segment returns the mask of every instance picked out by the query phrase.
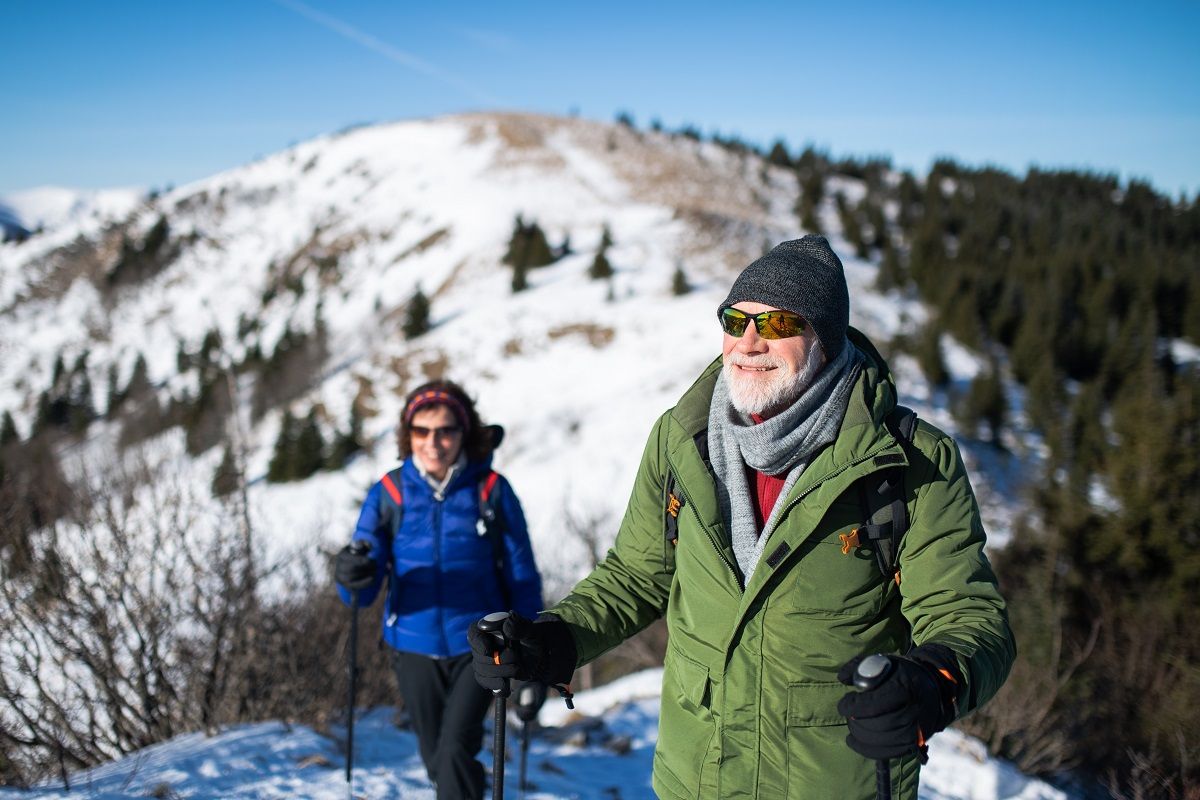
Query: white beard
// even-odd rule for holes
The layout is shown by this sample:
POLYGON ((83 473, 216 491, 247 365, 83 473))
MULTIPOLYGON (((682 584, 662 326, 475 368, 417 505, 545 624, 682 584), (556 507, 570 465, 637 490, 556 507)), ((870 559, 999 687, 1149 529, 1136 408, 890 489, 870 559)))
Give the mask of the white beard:
POLYGON ((724 377, 729 390, 730 401, 737 411, 747 416, 780 410, 792 404, 811 386, 824 364, 824 357, 820 342, 816 339, 808 352, 805 364, 799 373, 789 375, 784 364, 769 355, 753 357, 730 353, 723 366, 724 377), (750 376, 735 367, 739 365, 759 367, 777 367, 764 375, 769 379, 750 376))

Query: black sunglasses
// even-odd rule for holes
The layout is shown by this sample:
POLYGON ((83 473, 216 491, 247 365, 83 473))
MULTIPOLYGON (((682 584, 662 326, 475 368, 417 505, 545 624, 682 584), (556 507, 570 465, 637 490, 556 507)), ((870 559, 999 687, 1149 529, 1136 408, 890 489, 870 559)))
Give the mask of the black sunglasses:
POLYGON ((446 439, 461 433, 462 427, 455 425, 432 428, 423 426, 411 425, 410 432, 413 438, 420 439, 424 439, 432 434, 435 438, 442 439, 446 439))
POLYGON ((731 307, 719 309, 718 316, 725 333, 740 338, 744 333, 750 321, 753 320, 758 335, 765 339, 784 339, 802 335, 807 326, 806 320, 793 312, 782 310, 773 310, 751 315, 731 307))

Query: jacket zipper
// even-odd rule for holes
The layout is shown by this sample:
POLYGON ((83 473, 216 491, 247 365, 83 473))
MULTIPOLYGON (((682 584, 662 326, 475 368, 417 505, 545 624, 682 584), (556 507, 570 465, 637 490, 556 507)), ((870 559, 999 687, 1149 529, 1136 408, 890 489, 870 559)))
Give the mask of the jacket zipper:
MULTIPOLYGON (((734 565, 725 555, 713 531, 703 523, 695 509, 694 502, 685 504, 690 506, 694 517, 699 525, 705 532, 718 556, 726 565, 735 581, 741 587, 741 580, 734 565)), ((693 496, 681 477, 679 470, 668 460, 668 468, 675 474, 676 480, 682 488, 685 498, 693 496)))
POLYGON ((444 604, 442 594, 442 584, 440 567, 441 561, 442 529, 442 519, 443 501, 435 498, 433 522, 434 546, 434 567, 433 572, 435 584, 435 592, 438 622, 438 630, 441 641, 441 652, 448 652, 448 647, 445 638, 444 604))
MULTIPOLYGON (((778 527, 778 520, 780 520, 796 506, 825 483, 869 460, 873 459, 888 446, 885 446, 879 450, 865 455, 858 459, 847 463, 820 479, 789 503, 785 507, 776 518, 776 527, 778 527)), ((858 477, 859 481, 877 470, 871 470, 858 477)), ((764 530, 764 535, 768 536, 774 533, 775 527, 768 532, 764 530)))

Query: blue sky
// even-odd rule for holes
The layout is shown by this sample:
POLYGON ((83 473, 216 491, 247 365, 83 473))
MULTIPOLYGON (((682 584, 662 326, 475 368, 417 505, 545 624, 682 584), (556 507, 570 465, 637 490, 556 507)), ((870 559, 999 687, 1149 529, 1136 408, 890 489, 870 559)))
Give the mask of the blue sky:
POLYGON ((480 109, 520 109, 608 120, 627 109, 643 127, 656 118, 670 129, 687 123, 766 144, 781 136, 795 149, 809 142, 841 156, 890 154, 897 166, 923 171, 941 154, 971 165, 994 164, 1021 174, 1029 166, 1085 168, 1149 181, 1173 195, 1200 191, 1200 2, 1122 3, 827 2, 803 3, 608 2, 604 4, 279 0, 214 0, 203 2, 4 0, 0 23, 0 193, 49 184, 80 187, 180 185, 346 125, 480 109))

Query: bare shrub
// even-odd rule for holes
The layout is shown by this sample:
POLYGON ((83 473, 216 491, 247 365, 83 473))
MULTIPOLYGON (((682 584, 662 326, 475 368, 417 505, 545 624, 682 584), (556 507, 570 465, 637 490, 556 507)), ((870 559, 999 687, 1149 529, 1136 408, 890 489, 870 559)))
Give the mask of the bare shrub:
POLYGON ((185 730, 189 710, 180 703, 187 666, 175 660, 180 629, 197 621, 190 616, 188 584, 210 566, 197 538, 189 535, 196 519, 187 505, 159 495, 148 502, 154 513, 140 515, 114 491, 100 488, 95 494, 78 492, 70 514, 29 536, 34 567, 21 577, 5 573, 0 584, 0 615, 5 621, 0 701, 5 748, 13 751, 7 781, 25 782, 56 770, 66 781, 66 772, 135 750, 185 730))
MULTIPOLYGON (((349 639, 352 611, 338 599, 327 563, 318 570, 304 569, 286 595, 262 602, 255 616, 255 645, 238 653, 231 665, 231 679, 239 685, 237 691, 224 693, 226 706, 217 717, 222 721, 272 719, 308 724, 324 731, 331 722, 344 722, 348 693, 349 639)), ((394 705, 398 698, 391 676, 388 647, 382 641, 381 599, 373 607, 358 610, 358 629, 356 706, 394 705)))
MULTIPOLYGON (((326 563, 307 570, 266 562, 255 543, 236 491, 231 502, 216 509, 206 497, 193 496, 186 485, 154 475, 144 466, 125 474, 107 473, 102 485, 77 489, 69 514, 28 536, 31 568, 17 574, 6 560, 0 567, 0 783, 22 785, 56 774, 66 784, 70 773, 188 731, 216 732, 221 725, 269 717, 323 724, 345 704, 345 651, 349 611, 335 598, 326 563), (268 598, 261 587, 266 578, 280 579, 285 566, 292 568, 290 586, 268 598)), ((361 702, 371 704, 392 699, 385 657, 372 643, 379 640, 377 611, 360 613, 361 702)))

